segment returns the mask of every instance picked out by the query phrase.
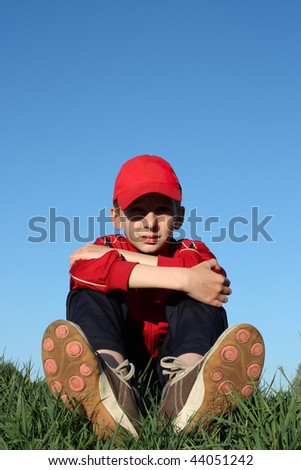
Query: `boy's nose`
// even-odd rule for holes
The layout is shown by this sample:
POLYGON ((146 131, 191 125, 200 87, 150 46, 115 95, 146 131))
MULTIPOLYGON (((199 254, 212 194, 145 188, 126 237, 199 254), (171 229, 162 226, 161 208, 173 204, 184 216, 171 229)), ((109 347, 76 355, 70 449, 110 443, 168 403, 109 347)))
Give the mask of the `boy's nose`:
POLYGON ((147 228, 151 229, 155 227, 156 227, 157 223, 157 215, 155 213, 151 212, 150 212, 144 217, 145 223, 145 224, 147 227, 147 228))

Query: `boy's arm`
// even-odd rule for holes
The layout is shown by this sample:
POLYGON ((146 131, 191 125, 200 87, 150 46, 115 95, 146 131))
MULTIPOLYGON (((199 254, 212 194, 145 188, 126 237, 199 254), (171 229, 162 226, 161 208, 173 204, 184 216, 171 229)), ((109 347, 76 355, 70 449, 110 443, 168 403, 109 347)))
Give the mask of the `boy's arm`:
POLYGON ((213 259, 203 262, 191 268, 179 267, 171 267, 153 266, 142 264, 137 264, 127 261, 114 249, 110 249, 100 257, 98 251, 94 251, 94 259, 89 248, 89 258, 79 258, 77 262, 73 262, 70 272, 72 289, 81 288, 89 288, 105 292, 117 289, 125 290, 139 288, 160 288, 184 292, 192 298, 210 305, 220 307, 223 303, 227 302, 227 296, 231 294, 230 281, 224 276, 213 271, 219 268, 217 261, 213 259))
POLYGON ((70 259, 70 266, 72 266, 75 261, 82 260, 87 260, 101 257, 107 253, 114 250, 118 252, 127 261, 152 266, 157 266, 158 262, 158 257, 141 253, 131 252, 127 250, 116 248, 111 248, 107 246, 103 245, 93 244, 87 244, 77 250, 71 254, 70 259))
MULTIPOLYGON (((105 245, 93 244, 88 244, 75 251, 70 257, 70 265, 79 260, 98 258, 112 250, 116 250, 127 261, 152 266, 181 267, 192 267, 210 259, 215 258, 213 254, 204 243, 194 242, 184 241, 183 240, 181 248, 177 252, 175 257, 157 256, 134 252, 118 248, 109 247, 105 245)), ((225 271, 222 268, 220 274, 226 275, 225 271)), ((214 269, 220 270, 220 267, 214 269)))
POLYGON ((132 269, 128 282, 130 288, 164 288, 184 292, 189 296, 196 300, 213 306, 220 307, 229 300, 227 296, 231 294, 230 281, 224 276, 213 271, 213 269, 219 269, 218 262, 214 259, 203 262, 191 268, 167 267, 149 266, 138 264, 132 269))

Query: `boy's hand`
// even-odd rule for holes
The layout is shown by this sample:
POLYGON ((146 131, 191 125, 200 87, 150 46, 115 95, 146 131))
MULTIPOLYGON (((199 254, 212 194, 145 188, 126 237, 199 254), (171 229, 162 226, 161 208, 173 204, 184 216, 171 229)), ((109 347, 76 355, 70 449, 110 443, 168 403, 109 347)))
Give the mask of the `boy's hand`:
POLYGON ((110 248, 100 245, 90 244, 88 244, 78 249, 73 253, 71 254, 69 258, 70 262, 70 268, 74 263, 75 261, 82 260, 87 260, 101 257, 102 256, 109 251, 110 251, 110 248))
POLYGON ((220 269, 220 268, 215 258, 201 263, 191 268, 186 271, 186 286, 185 290, 187 294, 194 299, 213 306, 221 307, 224 302, 225 304, 228 300, 227 296, 231 294, 230 283, 229 279, 222 275, 214 272, 213 269, 220 269))

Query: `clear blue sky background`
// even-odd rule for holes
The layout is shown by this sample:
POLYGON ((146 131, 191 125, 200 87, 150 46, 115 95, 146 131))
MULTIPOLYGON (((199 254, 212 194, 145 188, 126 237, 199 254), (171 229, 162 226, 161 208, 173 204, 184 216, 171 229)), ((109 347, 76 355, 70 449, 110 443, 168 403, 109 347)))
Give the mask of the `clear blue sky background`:
MULTIPOLYGON (((187 215, 195 208, 200 219, 195 230, 215 254, 232 281, 233 293, 227 307, 229 323, 250 322, 260 329, 266 341, 267 355, 264 377, 269 383, 279 366, 283 366, 288 377, 292 379, 301 360, 300 285, 300 84, 301 4, 299 0, 151 0, 25 0, 2 0, 0 4, 1 102, 1 242, 0 353, 22 365, 32 359, 34 374, 41 376, 40 341, 45 328, 53 320, 65 317, 65 303, 69 282, 69 254, 84 243, 75 238, 74 221, 79 220, 81 237, 104 235, 95 219, 104 207, 108 216, 115 176, 124 160, 142 153, 162 155, 172 163, 182 182, 187 215), (256 241, 256 221, 251 207, 259 208, 259 223, 268 216, 274 216, 263 226, 273 241, 259 233, 256 241), (50 207, 54 215, 63 217, 70 222, 70 241, 65 240, 67 224, 50 218, 50 207), (204 222, 211 216, 219 218, 207 231, 204 222), (34 232, 28 224, 37 216, 42 217, 34 232), (54 229, 55 241, 50 241, 50 226, 54 229), (225 240, 215 241, 226 229, 225 240)), ((185 223, 186 236, 190 236, 191 224, 185 223)), ((112 232, 111 224, 106 223, 106 232, 112 232)))

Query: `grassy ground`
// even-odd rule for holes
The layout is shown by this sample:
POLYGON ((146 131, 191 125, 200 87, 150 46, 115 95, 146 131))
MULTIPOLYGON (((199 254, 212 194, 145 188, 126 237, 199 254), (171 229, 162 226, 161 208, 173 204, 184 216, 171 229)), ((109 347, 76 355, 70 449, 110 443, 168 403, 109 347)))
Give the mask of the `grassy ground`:
POLYGON ((288 383, 279 390, 273 390, 273 384, 259 388, 254 396, 246 402, 240 402, 238 407, 227 416, 216 418, 208 430, 201 429, 188 435, 184 433, 175 435, 169 422, 159 427, 156 417, 160 396, 149 388, 144 379, 140 379, 139 390, 144 392, 147 404, 147 412, 142 421, 142 427, 138 440, 125 435, 122 440, 112 437, 104 442, 99 441, 91 432, 89 424, 81 414, 80 409, 71 413, 51 395, 44 380, 40 379, 35 381, 30 380, 30 363, 21 372, 11 363, 0 359, 0 449, 42 449, 46 450, 65 449, 79 449, 83 450, 102 449, 185 449, 253 450, 257 449, 288 450, 301 449, 301 397, 293 386, 288 383))

